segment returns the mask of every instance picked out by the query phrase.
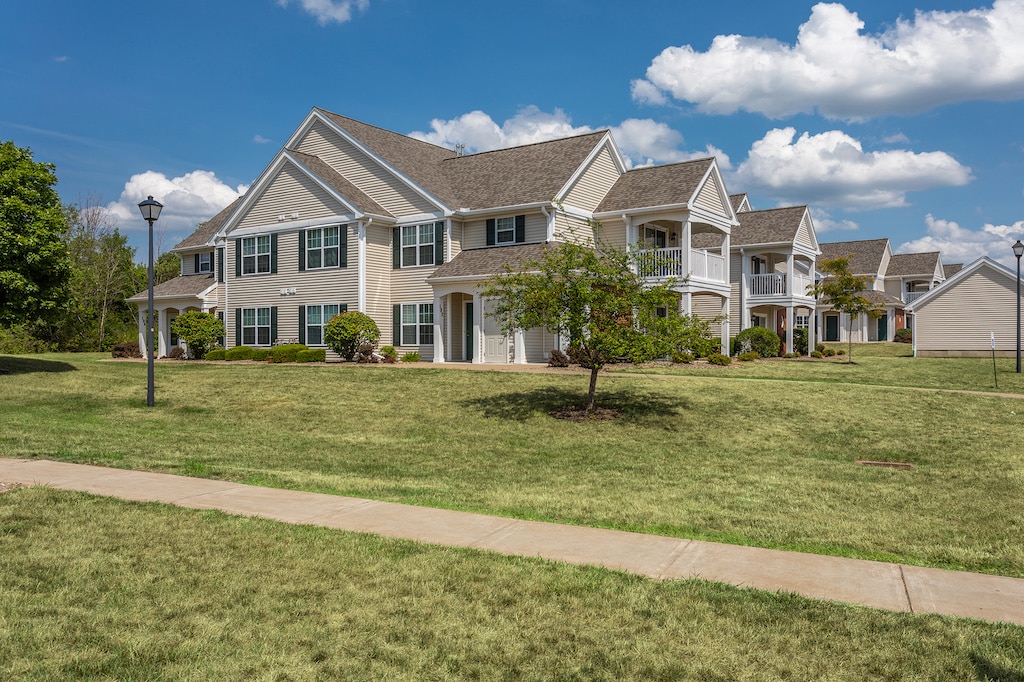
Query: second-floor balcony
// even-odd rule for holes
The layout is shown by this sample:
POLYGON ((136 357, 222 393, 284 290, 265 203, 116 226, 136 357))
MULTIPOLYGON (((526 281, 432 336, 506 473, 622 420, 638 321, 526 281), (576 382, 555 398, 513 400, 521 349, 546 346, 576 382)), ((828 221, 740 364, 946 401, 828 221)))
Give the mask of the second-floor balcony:
POLYGON ((699 280, 718 283, 726 283, 726 262, 724 257, 704 250, 689 249, 689 268, 687 269, 685 259, 687 249, 679 247, 642 250, 637 255, 637 267, 643 276, 650 279, 661 279, 672 277, 682 280, 688 276, 692 280, 699 280))
POLYGON ((788 296, 811 297, 807 290, 813 285, 812 277, 795 273, 792 278, 792 287, 788 275, 780 273, 750 275, 749 292, 750 298, 761 297, 769 297, 788 296))
POLYGON ((926 290, 924 291, 912 291, 904 292, 903 297, 903 302, 908 304, 911 303, 922 296, 929 292, 926 290))

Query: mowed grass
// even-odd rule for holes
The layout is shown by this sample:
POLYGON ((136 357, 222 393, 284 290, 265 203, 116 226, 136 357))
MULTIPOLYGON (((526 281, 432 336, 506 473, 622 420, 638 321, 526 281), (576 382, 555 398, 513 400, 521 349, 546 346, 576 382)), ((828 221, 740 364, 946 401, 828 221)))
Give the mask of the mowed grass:
POLYGON ((660 582, 605 570, 495 555, 151 504, 141 504, 30 487, 0 495, 0 678, 23 680, 106 679, 137 680, 457 679, 604 680, 1020 680, 1024 674, 1024 628, 958 619, 878 611, 695 581, 660 582))
POLYGON ((525 518, 1024 577, 1024 457, 1021 400, 824 382, 722 380, 719 375, 686 378, 624 375, 603 375, 598 386, 600 403, 620 406, 625 413, 616 421, 577 424, 552 419, 547 411, 582 399, 586 376, 487 372, 401 366, 305 366, 162 363, 157 366, 157 407, 145 408, 145 363, 99 362, 100 356, 0 357, 12 374, 0 377, 0 456, 38 457, 168 472, 525 518), (857 460, 913 463, 913 469, 900 470, 857 465, 857 460))

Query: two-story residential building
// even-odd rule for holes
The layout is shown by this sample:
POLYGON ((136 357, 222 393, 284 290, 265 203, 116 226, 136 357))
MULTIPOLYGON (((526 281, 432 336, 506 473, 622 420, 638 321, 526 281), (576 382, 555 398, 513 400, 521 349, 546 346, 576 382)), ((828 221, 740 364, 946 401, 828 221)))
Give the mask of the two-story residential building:
MULTIPOLYGON (((268 346, 289 340, 323 348, 323 326, 335 313, 356 309, 375 319, 382 332, 381 343, 439 362, 541 362, 562 342, 543 329, 521 330, 506 338, 478 293, 486 278, 535 259, 547 245, 569 240, 625 246, 643 243, 660 253, 654 279, 676 277, 681 311, 693 311, 697 301, 709 296, 721 314, 729 313, 729 238, 737 220, 714 158, 628 171, 609 130, 468 156, 316 108, 312 110, 244 195, 175 247, 183 262, 182 276, 159 286, 154 294, 160 329, 159 354, 172 344, 167 331, 173 316, 191 308, 218 313, 226 324, 226 345, 268 346)), ((133 297, 145 319, 146 295, 133 297)))

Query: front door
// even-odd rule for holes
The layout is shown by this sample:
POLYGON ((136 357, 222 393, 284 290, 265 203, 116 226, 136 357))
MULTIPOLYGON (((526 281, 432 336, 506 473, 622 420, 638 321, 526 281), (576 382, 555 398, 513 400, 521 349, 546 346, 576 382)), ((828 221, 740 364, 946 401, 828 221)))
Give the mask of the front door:
POLYGON ((877 321, 877 341, 888 341, 888 318, 886 314, 883 314, 877 321))
POLYGON ((485 301, 484 308, 483 332, 484 336, 484 363, 509 363, 507 338, 501 331, 498 321, 490 314, 493 308, 493 301, 485 301))
POLYGON ((471 362, 473 358, 474 341, 473 336, 473 325, 474 327, 473 310, 474 306, 472 301, 465 302, 464 319, 464 325, 465 329, 464 338, 464 359, 471 362))
POLYGON ((825 341, 830 342, 837 342, 840 340, 839 335, 839 315, 825 315, 825 341))

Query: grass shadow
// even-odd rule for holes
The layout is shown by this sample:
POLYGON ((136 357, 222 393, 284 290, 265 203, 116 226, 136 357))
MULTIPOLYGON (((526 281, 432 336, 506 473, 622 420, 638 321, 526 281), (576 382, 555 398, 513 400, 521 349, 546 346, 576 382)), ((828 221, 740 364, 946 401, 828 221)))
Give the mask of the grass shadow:
POLYGON ((77 371, 76 367, 69 363, 51 360, 46 360, 29 356, 0 356, 0 374, 25 374, 45 372, 60 372, 77 371))
MULTIPOLYGON (((503 393, 462 400, 461 404, 466 407, 479 410, 486 417, 518 421, 523 421, 535 415, 548 415, 551 411, 571 405, 584 405, 586 401, 586 392, 546 387, 526 391, 503 393)), ((623 420, 634 420, 665 416, 687 408, 690 402, 684 397, 626 391, 603 391, 599 389, 596 395, 596 406, 621 410, 623 420)))
POLYGON ((971 661, 975 668, 977 679, 995 682, 1024 682, 1024 674, 1003 667, 994 663, 986 658, 973 652, 970 657, 971 661))

